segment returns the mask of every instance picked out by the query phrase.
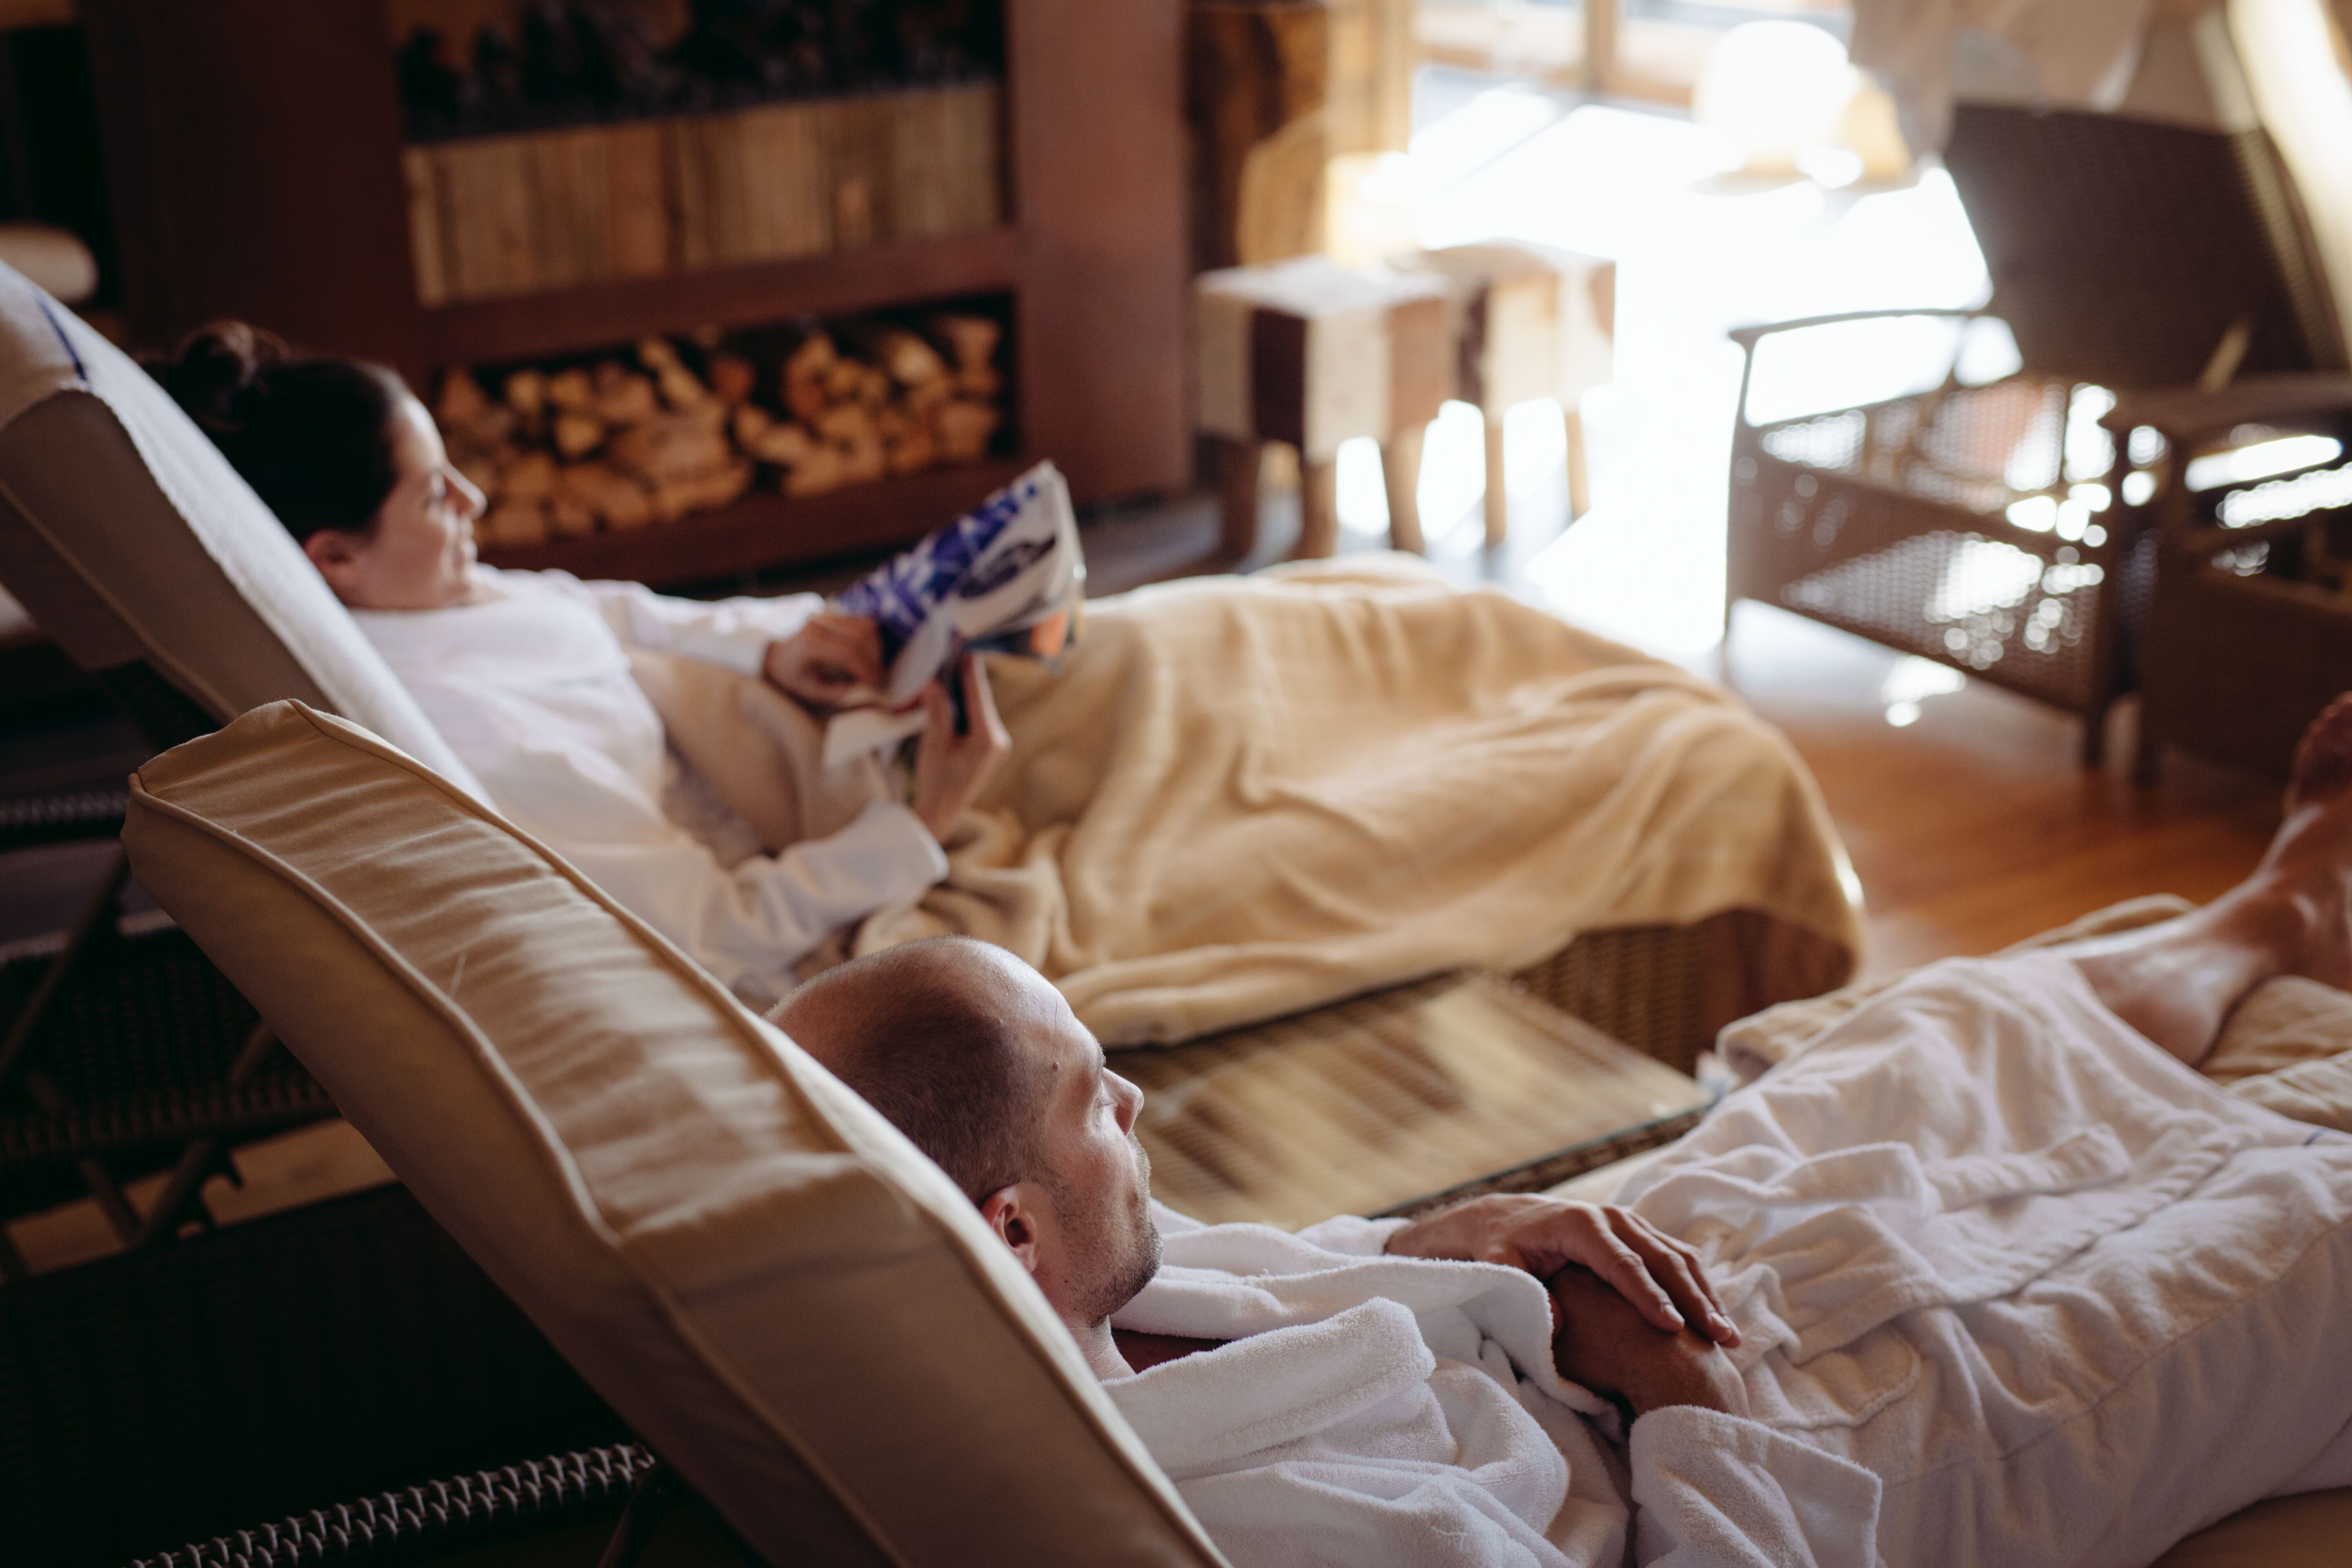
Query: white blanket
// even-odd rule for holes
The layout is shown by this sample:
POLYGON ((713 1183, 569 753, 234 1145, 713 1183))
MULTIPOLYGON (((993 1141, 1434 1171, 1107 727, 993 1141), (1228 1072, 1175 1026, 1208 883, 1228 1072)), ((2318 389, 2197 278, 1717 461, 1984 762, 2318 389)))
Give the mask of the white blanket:
POLYGON ((2265 1495, 2352 1482, 2352 1141, 2230 1099, 2108 1015, 2065 960, 2032 956, 1937 964, 1858 1009, 1805 1055, 1735 1096, 1618 1196, 1706 1253, 1747 1340, 1738 1353, 1757 1421, 1670 1407, 1637 1420, 1621 1455, 1584 1415, 1599 1406, 1550 1372, 1545 1297, 1532 1279, 1485 1265, 1422 1263, 1377 1256, 1390 1227, 1343 1220, 1290 1237, 1261 1227, 1169 1222, 1169 1268, 1118 1320, 1121 1328, 1237 1342, 1110 1384, 1112 1394, 1235 1563, 1615 1563, 1629 1524, 1642 1563, 2144 1563, 2177 1539, 2265 1495))

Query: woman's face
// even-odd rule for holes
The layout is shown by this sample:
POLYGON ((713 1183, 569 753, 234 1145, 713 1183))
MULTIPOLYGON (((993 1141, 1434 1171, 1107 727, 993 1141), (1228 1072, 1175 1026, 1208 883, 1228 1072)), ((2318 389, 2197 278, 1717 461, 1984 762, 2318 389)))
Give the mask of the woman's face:
POLYGON ((342 603, 356 610, 410 611, 445 608, 465 602, 470 592, 470 574, 476 552, 472 525, 485 506, 482 493, 450 465, 432 417, 415 399, 404 395, 394 421, 393 450, 397 480, 367 535, 321 529, 304 542, 303 549, 342 603))

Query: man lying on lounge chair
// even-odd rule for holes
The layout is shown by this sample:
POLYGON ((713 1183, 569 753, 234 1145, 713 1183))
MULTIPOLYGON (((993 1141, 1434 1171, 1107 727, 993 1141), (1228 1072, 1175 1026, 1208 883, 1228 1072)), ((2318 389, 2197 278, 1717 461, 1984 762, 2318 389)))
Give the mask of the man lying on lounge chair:
POLYGON ((1485 1198, 1420 1222, 1334 1219, 1294 1236, 1251 1225, 1200 1226, 1150 1202, 1148 1164, 1131 1132, 1141 1094, 1116 1075, 1055 989, 1002 951, 954 938, 894 950, 832 972, 789 1000, 778 1021, 942 1165, 1034 1278, 1130 1422, 1234 1563, 1614 1563, 1624 1558, 1759 1563, 2144 1563, 2173 1542, 2263 1496, 2352 1484, 2352 1142, 2231 1099, 2193 1072, 2242 997, 2280 973, 2352 984, 2352 697, 2305 736, 2279 837, 2250 879, 2206 908, 2161 925, 2017 957, 1938 963, 1861 1006, 1801 1055, 1732 1099, 1605 1207, 1528 1196, 1485 1198))

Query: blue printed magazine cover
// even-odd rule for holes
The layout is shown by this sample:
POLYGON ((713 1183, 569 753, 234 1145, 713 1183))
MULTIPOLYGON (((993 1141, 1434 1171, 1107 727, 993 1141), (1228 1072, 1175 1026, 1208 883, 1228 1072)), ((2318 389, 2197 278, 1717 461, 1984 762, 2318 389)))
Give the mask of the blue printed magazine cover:
POLYGON ((1058 656, 1078 632, 1086 575, 1081 546, 1066 482, 1052 462, 1045 460, 842 593, 833 607, 877 622, 887 666, 886 714, 869 709, 839 716, 828 731, 825 761, 891 742, 916 728, 898 715, 967 650, 1014 653, 1050 659, 1058 656))

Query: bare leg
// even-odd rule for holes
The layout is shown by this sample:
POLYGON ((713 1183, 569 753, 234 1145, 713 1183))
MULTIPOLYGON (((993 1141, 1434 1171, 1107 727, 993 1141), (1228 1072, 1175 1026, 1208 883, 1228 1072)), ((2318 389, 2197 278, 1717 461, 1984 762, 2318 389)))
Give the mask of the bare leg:
POLYGON ((2339 698, 2311 725, 2299 746, 2282 826, 2260 865, 2249 878, 2205 907, 2162 924, 2113 937, 2086 940, 2059 950, 2075 962, 2105 1005, 2162 1047, 2193 1067, 2209 1055, 2230 1013, 2257 984, 2281 974, 2299 975, 2352 989, 2352 693, 2339 698))

